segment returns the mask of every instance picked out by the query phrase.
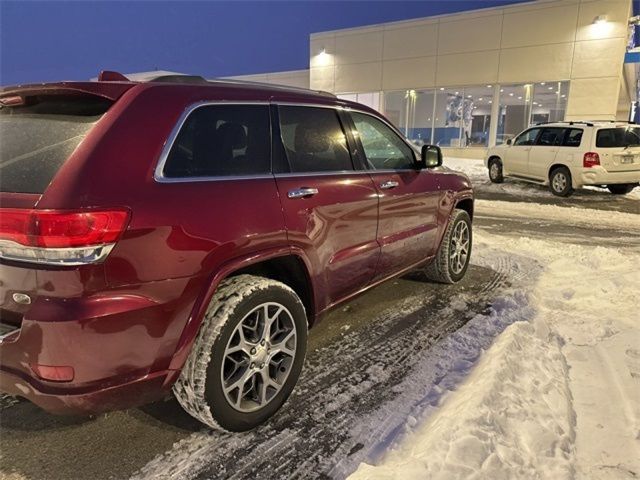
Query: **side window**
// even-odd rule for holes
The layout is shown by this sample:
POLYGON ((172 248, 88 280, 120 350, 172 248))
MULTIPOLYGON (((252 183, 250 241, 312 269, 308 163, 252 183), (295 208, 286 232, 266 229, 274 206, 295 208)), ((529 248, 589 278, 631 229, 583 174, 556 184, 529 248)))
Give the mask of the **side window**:
POLYGON ((534 145, 537 137, 540 130, 539 128, 535 128, 526 131, 519 135, 515 140, 514 145, 519 146, 534 145))
POLYGON ((292 106, 279 106, 280 127, 282 140, 291 172, 310 172, 343 171, 354 170, 345 135, 336 111, 331 108, 292 106))
POLYGON ((374 169, 414 169, 415 157, 413 150, 390 128, 383 122, 372 116, 355 112, 352 112, 351 115, 356 127, 357 133, 361 141, 367 161, 370 167, 374 169))
POLYGON ((270 118, 268 105, 212 105, 198 108, 191 113, 184 123, 170 151, 164 167, 163 176, 172 178, 187 177, 205 177, 265 174, 270 172, 270 118))
POLYGON ((559 128, 546 128, 542 130, 542 131, 537 141, 536 145, 545 146, 556 146, 561 145, 565 131, 565 129, 559 128))
POLYGON ((583 129, 569 129, 565 137, 564 141, 563 146, 572 147, 578 147, 580 146, 583 134, 583 129))

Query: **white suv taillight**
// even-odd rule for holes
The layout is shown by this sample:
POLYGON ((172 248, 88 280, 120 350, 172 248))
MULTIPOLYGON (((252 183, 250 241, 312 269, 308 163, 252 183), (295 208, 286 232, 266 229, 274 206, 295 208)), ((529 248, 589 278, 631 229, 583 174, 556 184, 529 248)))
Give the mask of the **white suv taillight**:
POLYGON ((97 262, 104 259, 109 253, 128 224, 129 212, 125 210, 68 211, 1 208, 0 213, 0 257, 10 260, 55 265, 78 265, 97 262))
POLYGON ((594 152, 588 152, 584 154, 583 161, 583 167, 585 168, 589 168, 600 165, 600 159, 598 153, 594 152))

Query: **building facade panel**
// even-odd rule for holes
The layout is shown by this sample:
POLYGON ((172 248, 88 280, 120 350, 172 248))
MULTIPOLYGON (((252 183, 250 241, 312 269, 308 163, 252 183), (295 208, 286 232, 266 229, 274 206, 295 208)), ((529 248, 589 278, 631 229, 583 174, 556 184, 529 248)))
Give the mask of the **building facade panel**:
POLYGON ((578 15, 579 3, 568 4, 555 7, 549 7, 510 13, 505 13, 502 35, 502 48, 509 48, 574 42, 575 38, 575 33, 578 15))
POLYGON ((382 60, 383 39, 383 34, 382 30, 359 33, 352 33, 340 35, 336 35, 335 42, 335 65, 341 65, 382 60))
POLYGON ((383 60, 391 60, 429 56, 436 55, 437 51, 438 37, 438 23, 433 21, 426 24, 417 26, 385 29, 383 35, 383 60))
POLYGON ((383 90, 405 89, 431 87, 435 85, 436 60, 434 56, 409 59, 392 60, 383 62, 382 85, 383 90))
POLYGON ((441 21, 440 24, 438 40, 438 55, 500 49, 502 21, 502 14, 499 10, 497 14, 477 18, 465 19, 460 19, 453 21, 441 21))
POLYGON ((569 79, 571 74, 571 61, 573 50, 573 43, 556 44, 514 48, 500 50, 500 57, 498 82, 519 82, 569 79))
POLYGON ((589 119, 596 120, 615 120, 616 118, 618 103, 618 97, 620 89, 620 77, 610 77, 606 78, 576 79, 571 82, 571 90, 565 120, 589 119))
POLYGON ((342 93, 351 93, 368 92, 382 89, 382 62, 370 62, 368 63, 342 65, 336 65, 335 70, 335 91, 342 93))
POLYGON ((499 50, 487 51, 437 56, 436 85, 474 85, 480 83, 492 83, 496 82, 498 78, 499 50))
POLYGON ((622 71, 625 51, 626 43, 624 38, 613 38, 611 39, 606 39, 582 41, 576 42, 573 59, 572 78, 584 78, 605 77, 615 75, 622 71))

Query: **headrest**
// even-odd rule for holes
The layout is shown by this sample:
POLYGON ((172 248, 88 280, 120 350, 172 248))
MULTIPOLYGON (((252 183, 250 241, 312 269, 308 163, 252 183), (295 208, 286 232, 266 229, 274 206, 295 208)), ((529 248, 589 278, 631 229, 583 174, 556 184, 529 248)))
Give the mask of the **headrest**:
POLYGON ((319 132, 326 130, 310 122, 303 122, 298 124, 295 131, 294 146, 296 153, 300 153, 313 154, 327 151, 331 146, 331 138, 319 132))
POLYGON ((235 123, 224 123, 217 128, 216 133, 219 140, 233 149, 240 149, 246 147, 247 143, 247 135, 245 129, 242 125, 235 123))

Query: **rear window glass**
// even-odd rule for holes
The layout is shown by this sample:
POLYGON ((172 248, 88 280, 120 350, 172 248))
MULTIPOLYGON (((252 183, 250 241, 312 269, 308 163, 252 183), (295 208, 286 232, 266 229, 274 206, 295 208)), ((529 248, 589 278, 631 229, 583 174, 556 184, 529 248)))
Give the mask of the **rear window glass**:
POLYGON ((112 101, 96 97, 54 95, 56 96, 34 96, 26 97, 23 104, 0 107, 0 191, 22 193, 43 193, 60 168, 96 123, 111 105, 112 101))
POLYGON ((190 114, 179 133, 169 153, 163 171, 164 176, 170 178, 201 177, 217 177, 265 174, 270 172, 270 120, 269 107, 265 105, 214 105, 199 107, 190 114))
POLYGON ((607 128, 598 130, 596 138, 596 147, 603 148, 614 148, 627 147, 631 145, 640 145, 640 127, 617 127, 615 128, 607 128))
POLYGON ((281 136, 289 163, 291 172, 321 172, 353 170, 352 160, 347 145, 347 141, 336 111, 330 108, 295 106, 279 106, 281 136))

